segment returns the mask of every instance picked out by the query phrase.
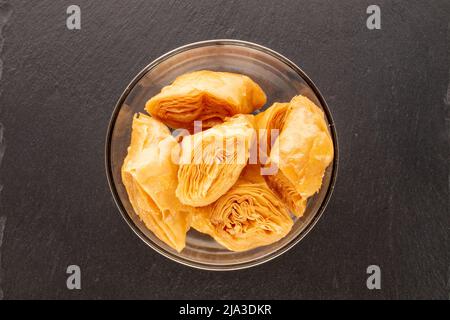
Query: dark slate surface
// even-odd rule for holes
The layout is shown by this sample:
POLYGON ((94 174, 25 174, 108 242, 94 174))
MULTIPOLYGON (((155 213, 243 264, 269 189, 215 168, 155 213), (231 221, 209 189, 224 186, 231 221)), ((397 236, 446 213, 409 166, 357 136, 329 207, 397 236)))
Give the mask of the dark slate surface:
POLYGON ((24 298, 103 298, 261 298, 265 299, 334 298, 392 299, 405 298, 449 298, 449 214, 448 171, 449 43, 450 1, 293 1, 134 1, 102 0, 50 1, 1 0, 0 27, 4 40, 1 54, 3 72, 0 88, 0 121, 3 127, 5 153, 1 169, 0 239, 1 285, 5 299, 24 298), (337 186, 326 213, 312 232, 290 252, 262 266, 242 271, 223 273, 199 271, 176 264, 154 252, 134 235, 119 215, 108 189, 104 167, 104 138, 112 109, 121 92, 138 71, 156 57, 180 45, 213 38, 235 38, 259 43, 282 53, 304 68, 322 91, 333 112, 340 140, 341 158, 337 186), (74 2, 82 8, 82 31, 68 31, 65 26, 66 8, 74 2), (66 267, 71 264, 81 265, 82 273, 82 291, 66 290, 66 267), (382 272, 382 290, 370 292, 366 287, 366 267, 371 264, 380 265, 382 272), (382 30, 370 31, 366 28, 366 8, 370 3, 381 6, 382 30))

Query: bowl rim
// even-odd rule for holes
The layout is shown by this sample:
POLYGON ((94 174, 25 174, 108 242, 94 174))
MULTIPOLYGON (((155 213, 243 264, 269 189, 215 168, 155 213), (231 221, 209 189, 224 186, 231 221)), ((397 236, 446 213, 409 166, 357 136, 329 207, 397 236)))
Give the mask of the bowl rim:
POLYGON ((333 117, 323 96, 315 84, 303 70, 290 60, 281 54, 273 50, 261 45, 247 41, 232 39, 215 39, 195 42, 184 45, 174 49, 162 55, 147 65, 136 75, 123 92, 115 105, 111 118, 110 118, 106 135, 105 150, 105 165, 108 184, 114 200, 120 214, 128 225, 141 240, 154 250, 165 257, 180 264, 198 269, 210 271, 230 271, 244 269, 260 265, 274 259, 285 253, 301 241, 314 227, 322 216, 331 198, 336 182, 338 170, 339 156, 338 138, 333 117), (304 229, 289 242, 275 251, 267 254, 252 261, 247 261, 234 264, 224 265, 217 265, 204 263, 187 259, 168 251, 161 247, 146 236, 137 226, 129 215, 121 200, 115 185, 113 175, 111 163, 111 141, 117 117, 122 106, 131 91, 138 82, 150 71, 156 66, 162 62, 180 53, 197 48, 209 46, 221 46, 224 45, 231 45, 250 48, 261 51, 272 56, 287 65, 300 76, 311 88, 320 102, 327 118, 334 147, 334 156, 330 181, 326 194, 318 210, 304 229))

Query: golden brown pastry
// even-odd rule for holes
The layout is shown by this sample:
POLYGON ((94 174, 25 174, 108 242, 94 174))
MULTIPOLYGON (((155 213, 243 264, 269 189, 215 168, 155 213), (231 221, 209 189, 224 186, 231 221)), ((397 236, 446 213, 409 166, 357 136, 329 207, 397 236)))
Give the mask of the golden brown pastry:
POLYGON ((229 250, 236 251, 243 251, 271 244, 286 236, 292 228, 293 222, 289 215, 287 208, 267 186, 259 172, 260 166, 248 165, 236 184, 225 194, 214 203, 200 213, 193 215, 192 225, 196 230, 208 234, 229 250))
POLYGON ((172 128, 185 128, 192 131, 194 125, 194 121, 201 120, 203 128, 209 128, 221 123, 226 118, 240 113, 247 114, 263 106, 266 101, 266 96, 262 89, 252 80, 246 76, 238 74, 223 72, 216 72, 204 70, 181 75, 171 85, 164 87, 160 93, 149 100, 146 104, 146 110, 154 117, 160 120, 172 128))
POLYGON ((184 204, 197 207, 207 206, 215 201, 232 187, 246 165, 249 157, 249 151, 253 142, 255 134, 252 115, 239 115, 228 119, 223 123, 214 127, 194 135, 184 137, 181 146, 181 155, 180 164, 178 172, 178 179, 179 183, 176 192, 178 199, 184 204))
POLYGON ((185 246, 186 234, 190 227, 191 216, 193 209, 183 205, 179 202, 175 195, 178 167, 172 160, 172 154, 179 146, 177 142, 171 135, 167 127, 157 120, 142 114, 134 116, 132 127, 131 143, 122 168, 122 180, 127 191, 131 203, 136 213, 149 229, 161 240, 176 250, 181 251, 185 246))
POLYGON ((295 215, 302 216, 306 203, 306 199, 316 193, 320 189, 325 170, 333 160, 334 152, 333 143, 322 110, 306 97, 302 96, 296 96, 287 104, 274 104, 275 109, 270 108, 256 117, 257 128, 266 129, 279 129, 279 135, 270 148, 270 165, 274 165, 279 169, 275 174, 265 176, 268 185, 287 203, 295 215))
POLYGON ((260 160, 264 165, 270 155, 271 147, 278 137, 280 131, 284 124, 290 105, 289 103, 274 103, 272 106, 263 112, 258 114, 255 119, 256 127, 258 127, 259 143, 259 150, 258 154, 260 160))
POLYGON ((285 177, 281 170, 272 175, 265 175, 263 176, 267 184, 271 189, 286 205, 295 216, 299 217, 303 216, 307 203, 307 198, 302 197, 298 192, 290 181, 285 177))

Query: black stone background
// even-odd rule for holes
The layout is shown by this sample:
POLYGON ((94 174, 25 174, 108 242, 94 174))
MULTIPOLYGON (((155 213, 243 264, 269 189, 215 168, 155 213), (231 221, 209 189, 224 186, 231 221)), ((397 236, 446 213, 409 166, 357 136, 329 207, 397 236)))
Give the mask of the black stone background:
POLYGON ((5 299, 26 298, 102 299, 113 298, 164 299, 171 298, 350 299, 449 298, 449 143, 449 1, 320 0, 316 1, 229 1, 193 0, 189 1, 47 0, 34 1, 0 0, 0 20, 4 41, 2 49, 3 71, 0 87, 0 121, 3 125, 6 149, 0 171, 1 190, 0 215, 6 218, 1 254, 1 286, 5 299), (341 158, 336 189, 326 212, 314 230, 292 250, 271 262, 247 270, 222 273, 202 271, 179 265, 157 254, 136 237, 119 215, 107 185, 104 166, 104 144, 108 122, 115 103, 130 80, 148 63, 162 54, 183 44, 215 38, 232 38, 256 42, 280 52, 301 66, 322 91, 333 113, 339 137, 341 158), (71 264, 80 265, 82 272, 82 291, 69 291, 66 287, 66 267, 71 264), (82 30, 69 32, 66 27, 66 8, 72 4, 80 5, 82 12, 82 30), (382 272, 382 290, 369 291, 366 287, 366 267, 372 264, 380 265, 382 272), (368 30, 366 9, 371 3, 381 6, 382 30, 368 30))

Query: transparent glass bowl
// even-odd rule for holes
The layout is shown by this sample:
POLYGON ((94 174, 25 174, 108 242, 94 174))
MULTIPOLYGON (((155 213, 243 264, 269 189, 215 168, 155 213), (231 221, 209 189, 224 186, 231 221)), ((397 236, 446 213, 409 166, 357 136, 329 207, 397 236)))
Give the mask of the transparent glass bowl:
POLYGON ((147 244, 162 255, 185 265, 207 270, 234 270, 254 266, 270 260, 285 252, 297 243, 311 230, 322 214, 330 197, 335 183, 338 159, 338 148, 336 134, 331 114, 320 92, 304 72, 285 57, 269 49, 256 44, 235 40, 212 40, 190 44, 171 51, 152 62, 139 73, 124 91, 115 107, 109 126, 106 143, 106 167, 109 184, 116 203, 124 219, 135 233, 147 244), (306 211, 303 217, 296 220, 290 233, 283 239, 271 245, 244 252, 231 252, 221 246, 210 237, 191 229, 188 233, 186 247, 180 254, 158 239, 154 234, 145 227, 133 210, 121 179, 121 167, 129 146, 132 120, 135 113, 144 112, 144 106, 147 100, 158 93, 163 87, 171 83, 178 76, 188 72, 202 69, 233 72, 247 75, 257 82, 267 94, 268 100, 264 108, 268 107, 274 102, 289 102, 293 96, 301 94, 309 98, 324 110, 334 143, 335 157, 325 174, 320 192, 309 199, 306 211))

